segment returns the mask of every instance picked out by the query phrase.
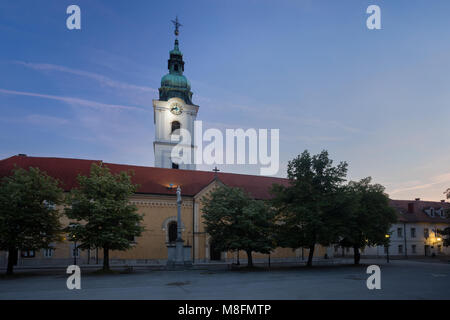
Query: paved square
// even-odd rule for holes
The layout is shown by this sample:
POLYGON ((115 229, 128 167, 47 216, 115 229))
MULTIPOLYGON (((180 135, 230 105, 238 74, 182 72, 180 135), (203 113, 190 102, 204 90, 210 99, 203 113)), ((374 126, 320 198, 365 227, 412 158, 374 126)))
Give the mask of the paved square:
POLYGON ((388 264, 383 260, 361 260, 365 264, 357 267, 352 265, 285 268, 275 268, 270 270, 250 271, 224 271, 200 270, 178 271, 160 271, 138 270, 128 274, 98 275, 82 271, 81 290, 68 290, 66 286, 67 275, 63 272, 55 272, 51 275, 47 274, 25 274, 12 279, 0 278, 0 299, 450 299, 450 264, 395 260, 388 264), (365 273, 369 264, 378 264, 381 268, 381 290, 368 290, 365 283, 369 275, 365 273))

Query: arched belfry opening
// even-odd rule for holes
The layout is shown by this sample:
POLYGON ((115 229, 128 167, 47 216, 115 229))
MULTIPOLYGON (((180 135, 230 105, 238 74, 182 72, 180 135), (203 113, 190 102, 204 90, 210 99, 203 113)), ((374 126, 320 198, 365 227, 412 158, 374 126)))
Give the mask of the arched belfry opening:
POLYGON ((180 129, 181 127, 181 125, 179 121, 173 121, 171 124, 171 133, 174 133, 175 131, 180 129))

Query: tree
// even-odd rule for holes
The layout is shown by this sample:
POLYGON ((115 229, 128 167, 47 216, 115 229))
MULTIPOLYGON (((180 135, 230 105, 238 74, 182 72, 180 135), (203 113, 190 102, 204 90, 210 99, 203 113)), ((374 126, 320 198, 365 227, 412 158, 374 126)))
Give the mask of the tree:
POLYGON ((342 200, 340 196, 340 187, 345 180, 347 169, 347 163, 341 162, 336 167, 332 165, 333 161, 329 157, 327 151, 323 151, 319 154, 312 156, 306 151, 289 162, 287 171, 289 186, 274 185, 272 189, 273 196, 272 205, 277 211, 278 228, 277 235, 277 240, 280 246, 294 249, 305 247, 309 249, 307 266, 311 266, 316 244, 328 245, 337 240, 338 236, 336 227, 339 223, 339 216, 341 212, 342 200))
MULTIPOLYGON (((444 240, 444 246, 450 246, 450 227, 448 227, 443 230, 440 231, 440 234, 443 236, 444 240)), ((446 194, 446 199, 450 199, 450 188, 449 188, 443 193, 446 194)), ((447 216, 450 216, 450 209, 447 209, 446 212, 447 216)))
POLYGON ((360 250, 367 246, 386 245, 386 239, 385 235, 389 232, 390 226, 398 220, 394 209, 389 206, 389 199, 387 194, 385 194, 385 188, 379 184, 370 184, 372 178, 368 177, 356 182, 351 180, 346 187, 345 199, 348 203, 340 230, 342 230, 342 237, 340 243, 342 247, 352 247, 354 250, 354 264, 359 264, 360 260, 360 250))
POLYGON ((440 230, 439 232, 442 237, 443 235, 443 245, 447 247, 450 246, 450 227, 448 227, 443 230, 440 230))
POLYGON ((15 168, 10 176, 5 176, 2 180, 0 186, 0 249, 8 252, 8 256, 7 275, 13 274, 13 266, 17 257, 17 250, 38 250, 42 248, 48 248, 51 243, 61 239, 61 235, 60 214, 55 206, 61 203, 63 196, 63 191, 58 187, 59 182, 37 168, 30 167, 28 170, 21 168, 15 168))
POLYGON ((71 239, 76 239, 81 249, 102 248, 104 256, 103 263, 103 271, 109 271, 109 250, 128 250, 134 241, 134 237, 140 236, 144 229, 140 224, 142 216, 137 213, 137 207, 129 203, 129 198, 137 190, 137 185, 132 184, 130 175, 126 172, 113 175, 105 165, 98 165, 94 163, 91 167, 89 176, 78 175, 79 187, 73 189, 67 199, 68 206, 65 211, 68 218, 76 220, 67 230, 71 239))
POLYGON ((274 216, 272 211, 263 201, 253 199, 241 189, 224 186, 220 186, 202 199, 203 205, 202 211, 207 233, 210 235, 215 244, 217 249, 222 251, 235 250, 244 250, 247 254, 249 267, 253 267, 252 252, 269 253, 275 246, 272 235, 274 228, 273 218, 274 216))
POLYGON ((447 227, 442 230, 437 229, 438 234, 443 237, 443 245, 447 247, 450 246, 450 227, 447 227))

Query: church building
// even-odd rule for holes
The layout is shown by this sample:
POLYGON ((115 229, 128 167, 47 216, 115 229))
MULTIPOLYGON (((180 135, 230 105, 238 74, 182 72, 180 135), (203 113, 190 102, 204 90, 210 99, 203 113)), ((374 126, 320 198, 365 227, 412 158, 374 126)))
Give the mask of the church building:
MULTIPOLYGON (((158 100, 153 100, 155 135, 153 144, 155 160, 154 167, 147 167, 106 163, 99 160, 90 160, 59 158, 33 157, 21 154, 0 161, 0 177, 11 174, 11 170, 16 166, 24 168, 37 167, 51 176, 60 180, 62 189, 67 193, 77 185, 76 179, 79 174, 88 176, 92 163, 102 163, 114 173, 132 170, 134 174, 132 182, 140 186, 135 195, 129 200, 138 207, 138 212, 144 216, 142 224, 146 228, 141 237, 134 239, 134 246, 128 251, 110 251, 111 263, 149 263, 164 264, 168 256, 167 246, 175 242, 177 235, 177 214, 176 189, 180 185, 182 196, 181 221, 182 238, 190 248, 192 262, 232 261, 237 259, 237 253, 219 252, 214 248, 204 226, 202 218, 202 197, 215 187, 222 184, 243 189, 256 199, 266 199, 270 198, 269 189, 274 184, 287 184, 287 179, 280 178, 216 172, 197 171, 193 160, 190 165, 182 163, 172 155, 172 150, 180 141, 179 129, 190 131, 191 141, 184 142, 194 155, 194 125, 199 109, 193 102, 190 82, 183 73, 184 67, 183 55, 179 47, 179 40, 175 39, 174 48, 169 52, 168 73, 162 77, 158 100)), ((103 256, 101 250, 80 251, 74 249, 75 243, 67 240, 61 243, 54 243, 51 249, 44 249, 39 251, 25 250, 18 254, 18 265, 57 264, 71 264, 76 258, 79 263, 97 263, 103 256)), ((278 248, 271 255, 272 260, 301 258, 302 252, 289 249, 278 248)), ((254 253, 254 260, 267 259, 268 255, 254 253)), ((318 248, 315 255, 323 256, 326 250, 318 248)), ((240 255, 241 260, 247 257, 243 251, 240 255)), ((4 253, 0 258, 0 262, 7 258, 4 253)), ((70 224, 67 219, 64 224, 70 224)), ((302 254, 307 255, 307 250, 302 254)))
MULTIPOLYGON (((148 167, 107 163, 100 160, 90 160, 44 157, 32 157, 22 154, 0 160, 0 177, 10 175, 15 166, 24 168, 35 167, 60 180, 62 189, 67 192, 76 187, 78 175, 89 175, 92 163, 102 163, 114 173, 133 170, 133 183, 138 184, 140 189, 129 200, 138 207, 138 211, 143 217, 142 223, 145 229, 141 236, 134 239, 133 247, 126 251, 110 251, 111 264, 165 264, 168 257, 168 246, 174 243, 177 237, 177 209, 176 188, 180 186, 182 199, 181 212, 181 222, 182 238, 190 248, 191 258, 194 263, 217 261, 237 262, 238 257, 236 252, 221 252, 215 249, 210 237, 206 232, 202 216, 202 197, 219 185, 242 188, 256 199, 270 199, 269 190, 273 184, 287 185, 289 180, 282 178, 237 174, 212 171, 197 171, 193 160, 190 164, 181 163, 172 153, 173 148, 180 142, 180 128, 190 132, 192 141, 182 141, 194 153, 194 123, 199 111, 199 106, 193 103, 190 83, 184 74, 184 62, 178 39, 175 39, 174 48, 170 52, 168 63, 168 73, 162 77, 158 100, 153 100, 155 139, 153 143, 155 160, 154 167, 148 167)), ((396 253, 402 254, 408 249, 410 254, 424 254, 423 249, 430 254, 431 244, 426 243, 431 224, 437 229, 449 224, 449 217, 425 218, 422 211, 431 208, 449 208, 448 203, 428 203, 424 207, 419 201, 408 212, 394 200, 401 222, 394 226, 398 243, 396 253), (402 235, 408 235, 412 238, 407 243, 402 235), (425 233, 426 240, 415 236, 425 233)), ((65 265, 72 264, 75 258, 79 264, 90 264, 101 263, 102 253, 100 249, 81 251, 75 248, 75 243, 66 239, 62 242, 52 244, 51 248, 37 251, 31 250, 21 250, 18 255, 17 265, 65 265)), ((293 250, 285 248, 277 248, 270 254, 271 261, 284 260, 297 261, 308 255, 308 249, 293 250)), ((315 257, 340 255, 339 248, 325 248, 318 245, 315 251, 315 257)), ((268 261, 269 255, 254 253, 254 261, 268 261)), ((6 265, 6 252, 0 252, 0 265, 6 265)), ((368 250, 373 255, 382 255, 379 248, 368 250)), ((441 244, 436 238, 433 244, 437 249, 441 244)), ((241 260, 246 258, 245 252, 240 252, 241 260)), ((62 224, 69 225, 66 217, 62 224)))

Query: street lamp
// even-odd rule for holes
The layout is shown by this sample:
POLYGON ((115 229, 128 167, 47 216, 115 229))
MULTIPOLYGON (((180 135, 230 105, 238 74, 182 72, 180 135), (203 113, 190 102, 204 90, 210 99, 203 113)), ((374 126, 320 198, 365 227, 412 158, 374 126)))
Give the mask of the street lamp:
POLYGON ((390 234, 386 234, 385 237, 387 239, 386 254, 386 258, 388 264, 389 262, 389 242, 390 234))
POLYGON ((74 258, 74 265, 77 265, 77 244, 76 237, 74 234, 72 237, 74 241, 74 248, 73 252, 74 258))

